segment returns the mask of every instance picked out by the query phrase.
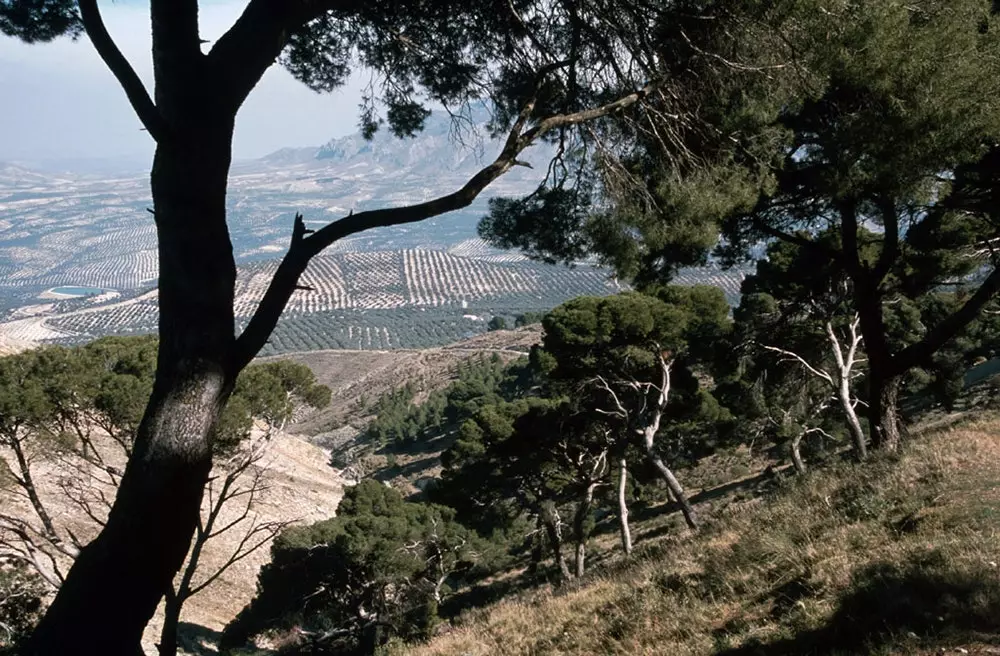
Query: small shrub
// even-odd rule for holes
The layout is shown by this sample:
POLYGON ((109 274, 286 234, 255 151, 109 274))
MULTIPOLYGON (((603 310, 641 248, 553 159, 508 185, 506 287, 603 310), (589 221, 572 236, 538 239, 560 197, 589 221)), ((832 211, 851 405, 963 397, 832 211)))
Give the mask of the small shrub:
POLYGON ((0 651, 6 647, 13 647, 30 632, 40 617, 46 588, 40 577, 18 561, 0 561, 0 651))
POLYGON ((865 480, 852 481, 839 488, 831 498, 831 505, 840 514, 850 521, 855 522, 861 522, 875 520, 885 517, 892 509, 891 502, 886 498, 883 489, 865 480))

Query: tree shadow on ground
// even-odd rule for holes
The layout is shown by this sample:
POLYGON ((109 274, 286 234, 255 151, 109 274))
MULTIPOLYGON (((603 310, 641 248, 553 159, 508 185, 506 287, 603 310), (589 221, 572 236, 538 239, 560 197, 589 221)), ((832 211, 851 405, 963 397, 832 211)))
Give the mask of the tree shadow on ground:
MULTIPOLYGON (((756 497, 773 488, 779 477, 791 474, 791 465, 771 467, 764 471, 744 478, 701 491, 688 497, 689 502, 696 507, 737 494, 756 497)), ((643 504, 631 503, 629 519, 634 529, 638 532, 634 536, 634 542, 647 541, 675 533, 679 525, 677 520, 666 522, 652 529, 643 531, 642 527, 650 520, 657 518, 667 518, 680 512, 680 505, 671 499, 658 502, 643 504)), ((612 511, 597 521, 591 535, 611 534, 619 531, 618 514, 612 511)))
MULTIPOLYGON (((828 656, 845 654, 909 653, 974 644, 1000 645, 1000 577, 986 564, 963 568, 950 564, 940 552, 929 552, 904 563, 882 562, 872 564, 857 571, 847 592, 838 599, 836 610, 826 625, 818 629, 797 632, 790 637, 717 651, 715 656, 782 656, 803 655, 828 656)), ((767 592, 772 602, 771 618, 787 626, 787 633, 793 632, 801 600, 822 592, 801 578, 767 592)), ((715 636, 721 642, 727 641, 730 627, 724 627, 715 636)))
POLYGON ((399 476, 408 477, 412 476, 430 469, 438 465, 441 459, 436 455, 421 459, 416 460, 404 465, 399 465, 392 467, 387 467, 374 473, 372 477, 380 481, 389 481, 399 476))
POLYGON ((410 441, 390 442, 379 448, 377 452, 383 454, 399 454, 414 455, 437 454, 447 449, 457 439, 457 428, 453 426, 448 426, 410 441))
MULTIPOLYGON (((530 576, 524 574, 484 583, 476 584, 446 597, 439 608, 439 615, 445 619, 452 619, 459 616, 463 612, 488 606, 498 602, 506 597, 538 587, 546 583, 544 576, 530 576)), ((552 572, 553 580, 556 572, 552 572)))
MULTIPOLYGON (((181 653, 193 656, 205 656, 210 655, 217 656, 219 652, 216 647, 221 636, 220 632, 195 623, 181 621, 178 625, 178 646, 181 653)), ((260 651, 261 656, 273 652, 260 651)))

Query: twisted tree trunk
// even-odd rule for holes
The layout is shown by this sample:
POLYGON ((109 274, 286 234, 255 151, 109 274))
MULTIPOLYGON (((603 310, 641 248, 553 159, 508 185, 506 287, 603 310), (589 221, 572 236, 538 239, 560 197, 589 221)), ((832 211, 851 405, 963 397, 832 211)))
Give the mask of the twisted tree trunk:
POLYGON ((794 468, 798 474, 802 475, 807 472, 807 468, 802 458, 800 450, 801 441, 807 433, 807 431, 802 431, 795 436, 791 441, 789 445, 791 458, 794 468))
POLYGON ((878 449, 889 452, 896 452, 902 444, 903 430, 899 414, 898 402, 901 383, 901 377, 887 377, 877 374, 873 368, 869 381, 869 423, 873 446, 878 449))
POLYGON ((856 412, 851 396, 849 387, 850 383, 848 379, 840 379, 837 395, 838 401, 845 416, 846 417, 854 448, 855 454, 855 458, 860 461, 867 459, 868 453, 866 437, 856 412))

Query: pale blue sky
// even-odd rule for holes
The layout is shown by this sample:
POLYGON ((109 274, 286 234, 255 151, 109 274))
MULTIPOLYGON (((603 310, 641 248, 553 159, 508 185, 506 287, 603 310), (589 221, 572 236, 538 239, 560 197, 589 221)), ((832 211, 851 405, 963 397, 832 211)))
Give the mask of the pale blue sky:
MULTIPOLYGON (((118 85, 84 35, 75 43, 67 39, 31 46, 0 36, 0 160, 92 159, 123 158, 148 162, 154 145, 140 126, 118 85)), ((238 158, 255 158, 286 146, 313 146, 356 130, 361 83, 355 82, 332 94, 316 94, 300 84, 278 65, 269 70, 242 109, 237 124, 233 155, 238 158)), ((100 3, 109 30, 151 91, 151 73, 148 4, 137 2, 104 2, 100 3)), ((202 39, 214 40, 236 19, 246 0, 222 0, 202 4, 201 29, 202 39)))

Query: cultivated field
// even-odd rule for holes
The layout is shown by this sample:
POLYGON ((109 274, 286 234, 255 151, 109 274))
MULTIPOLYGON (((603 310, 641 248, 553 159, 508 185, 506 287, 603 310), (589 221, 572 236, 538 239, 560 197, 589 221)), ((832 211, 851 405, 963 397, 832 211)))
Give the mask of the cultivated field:
MULTIPOLYGON (((300 281, 307 289, 295 292, 264 354, 332 348, 367 349, 424 348, 443 344, 484 332, 491 317, 499 315, 512 319, 521 312, 547 310, 574 296, 614 294, 625 289, 605 270, 586 265, 571 267, 546 265, 524 259, 484 256, 486 246, 465 242, 460 255, 443 250, 418 249, 325 253, 315 258, 300 281)), ((0 324, 0 333, 5 339, 26 344, 82 342, 107 334, 137 334, 155 331, 158 319, 157 291, 147 289, 124 294, 110 292, 94 297, 33 304, 10 310, 6 321, 0 324)), ((234 311, 239 322, 247 321, 261 299, 278 264, 277 260, 247 264, 239 270, 234 311)), ((744 272, 701 268, 681 271, 676 281, 681 284, 711 284, 721 287, 735 303, 744 272)))
MULTIPOLYGON (((389 251, 326 253, 314 259, 301 281, 308 289, 295 292, 265 354, 327 348, 379 349, 428 347, 460 339, 485 331, 488 320, 497 314, 511 317, 528 310, 546 310, 575 295, 615 293, 624 289, 605 270, 585 265, 573 267, 552 266, 524 260, 506 261, 456 255, 443 250, 410 249, 389 251)), ((134 334, 155 331, 158 319, 157 294, 149 289, 123 294, 112 292, 93 297, 32 304, 8 311, 8 320, 0 324, 0 336, 22 343, 77 342, 108 334, 134 334)), ((247 321, 263 295, 277 265, 276 260, 248 264, 239 270, 234 311, 239 321, 247 321)), ((732 292, 738 289, 740 274, 699 269, 680 276, 683 282, 707 281, 722 285, 732 292)))

